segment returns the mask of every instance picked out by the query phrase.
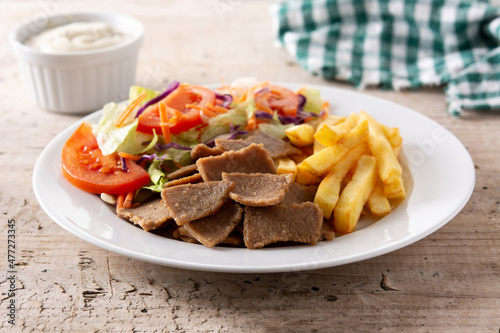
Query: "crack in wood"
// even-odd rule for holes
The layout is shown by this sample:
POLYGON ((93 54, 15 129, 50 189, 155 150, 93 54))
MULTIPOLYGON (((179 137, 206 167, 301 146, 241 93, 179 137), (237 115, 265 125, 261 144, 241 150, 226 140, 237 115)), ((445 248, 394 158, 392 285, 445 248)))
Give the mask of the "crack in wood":
POLYGON ((141 277, 150 285, 152 285, 152 282, 144 276, 141 272, 137 267, 135 264, 133 259, 131 259, 131 262, 133 266, 141 277))
MULTIPOLYGON (((109 279, 108 278, 109 283, 110 293, 111 293, 111 297, 113 297, 113 292, 112 279, 114 279, 111 274, 110 269, 109 256, 108 254, 106 257, 107 270, 109 279)), ((107 253, 109 254, 109 252, 107 253)))
POLYGON ((158 290, 162 291, 166 296, 166 300, 168 303, 168 301, 171 297, 170 293, 166 287, 161 285, 156 284, 152 281, 145 277, 135 264, 134 260, 132 259, 131 258, 131 262, 133 266, 141 277, 151 286, 158 290))
POLYGON ((92 295, 98 295, 107 293, 105 291, 91 290, 84 290, 82 293, 83 296, 92 295))

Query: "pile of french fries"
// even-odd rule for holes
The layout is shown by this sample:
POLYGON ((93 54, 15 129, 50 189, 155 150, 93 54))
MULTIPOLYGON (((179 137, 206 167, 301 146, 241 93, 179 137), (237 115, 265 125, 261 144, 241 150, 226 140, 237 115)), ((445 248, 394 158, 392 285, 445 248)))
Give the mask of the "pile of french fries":
POLYGON ((391 128, 379 123, 363 111, 358 114, 353 113, 347 117, 329 116, 315 127, 309 124, 298 125, 287 129, 286 133, 292 144, 302 149, 303 154, 277 160, 278 173, 294 173, 296 182, 304 185, 319 184, 314 201, 323 210, 325 218, 337 233, 344 234, 353 232, 365 207, 375 216, 385 216, 391 212, 391 204, 389 200, 405 198, 406 194, 402 176, 403 171, 398 159, 402 141, 398 128, 391 128))

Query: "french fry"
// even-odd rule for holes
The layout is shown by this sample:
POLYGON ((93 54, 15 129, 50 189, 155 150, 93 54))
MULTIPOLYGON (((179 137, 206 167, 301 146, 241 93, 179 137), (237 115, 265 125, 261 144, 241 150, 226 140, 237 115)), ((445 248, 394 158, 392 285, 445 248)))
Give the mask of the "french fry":
POLYGON ((381 179, 384 183, 391 182, 402 174, 402 168, 394 152, 392 147, 378 123, 370 116, 363 111, 362 110, 357 120, 358 125, 368 120, 369 126, 369 130, 368 143, 373 156, 376 158, 378 166, 378 172, 381 179))
POLYGON ((298 165, 297 168, 297 172, 295 177, 295 181, 300 184, 303 185, 312 185, 320 183, 320 179, 309 172, 310 171, 305 170, 298 165))
POLYGON ((326 146, 322 145, 319 141, 315 140, 314 139, 313 148, 313 153, 316 153, 325 148, 326 148, 326 146))
POLYGON ((310 156, 300 163, 299 168, 309 172, 315 176, 320 176, 326 172, 329 168, 340 160, 349 150, 367 140, 369 134, 368 131, 369 125, 368 121, 361 122, 355 127, 340 138, 338 142, 331 146, 325 148, 310 156))
POLYGON ((312 145, 314 141, 314 134, 315 130, 314 127, 308 124, 299 124, 301 125, 296 125, 289 128, 284 131, 286 135, 292 144, 298 147, 302 147, 312 145))
POLYGON ((393 148, 400 147, 402 144, 402 138, 400 134, 399 128, 393 127, 389 127, 379 123, 379 125, 390 144, 393 148))
POLYGON ((375 184, 377 174, 376 171, 377 167, 375 157, 368 155, 363 155, 359 159, 351 181, 347 185, 342 192, 338 201, 334 209, 334 230, 339 233, 344 234, 354 231, 364 206, 370 195, 375 184))
MULTIPOLYGON (((383 192, 385 196, 389 199, 402 199, 406 197, 406 192, 402 175, 396 177, 388 182, 383 184, 383 192)), ((393 147, 393 151, 396 157, 400 157, 399 156, 401 150, 401 146, 393 147)))
POLYGON ((293 174, 294 178, 295 178, 297 171, 297 166, 294 161, 290 158, 289 157, 285 157, 283 158, 279 158, 277 161, 277 174, 279 175, 289 173, 293 174))
POLYGON ((396 156, 396 157, 400 157, 399 156, 401 150, 401 146, 397 146, 399 147, 393 147, 393 151, 396 156))
POLYGON ((330 146, 334 144, 339 141, 342 136, 351 130, 356 126, 356 121, 357 117, 354 112, 343 121, 335 125, 330 125, 325 123, 318 127, 316 132, 314 135, 314 139, 315 139, 325 146, 330 146))
POLYGON ((351 170, 350 172, 348 172, 344 178, 341 183, 341 191, 343 191, 343 190, 346 186, 352 179, 353 174, 352 174, 351 170))
POLYGON ((342 122, 347 118, 343 116, 333 115, 328 115, 325 119, 320 122, 317 127, 319 129, 323 124, 327 124, 331 126, 337 125, 338 124, 342 122))
MULTIPOLYGON (((326 124, 332 126, 336 125, 344 121, 346 117, 339 116, 333 115, 329 115, 317 125, 316 129, 320 129, 322 126, 326 124)), ((314 140, 313 147, 314 153, 315 153, 321 150, 326 147, 320 143, 316 140, 314 140)))
POLYGON ((385 196, 389 199, 402 199, 406 197, 406 192, 402 175, 393 178, 388 182, 383 184, 383 191, 385 196))
POLYGON ((334 208, 337 203, 339 197, 341 186, 341 182, 349 171, 356 163, 362 155, 368 153, 368 147, 366 143, 362 143, 349 151, 342 159, 332 166, 325 178, 321 182, 318 188, 314 199, 314 203, 318 204, 319 208, 323 210, 324 216, 328 220, 331 216, 334 208))
POLYGON ((391 212, 391 207, 388 198, 384 194, 383 190, 382 183, 377 176, 377 180, 367 202, 368 207, 373 215, 378 216, 385 216, 391 212))

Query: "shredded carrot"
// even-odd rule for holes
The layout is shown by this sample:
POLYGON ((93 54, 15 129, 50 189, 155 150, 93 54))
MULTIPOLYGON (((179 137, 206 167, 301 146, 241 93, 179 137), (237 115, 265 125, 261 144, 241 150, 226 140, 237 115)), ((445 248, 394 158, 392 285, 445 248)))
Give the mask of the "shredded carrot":
POLYGON ((298 89, 296 93, 297 95, 300 94, 304 95, 303 93, 306 88, 304 85, 303 87, 299 88, 301 89, 298 89))
POLYGON ((196 104, 186 104, 186 108, 192 108, 197 109, 203 111, 205 110, 205 108, 200 106, 196 104))
POLYGON ((328 101, 324 101, 322 105, 321 110, 324 110, 326 114, 327 112, 328 114, 330 104, 329 103, 328 101))
POLYGON ((179 168, 182 168, 183 166, 177 162, 175 161, 172 162, 179 168))
POLYGON ((119 194, 117 198, 117 202, 116 207, 118 211, 120 209, 123 208, 125 197, 125 195, 123 194, 119 194))
POLYGON ((166 105, 165 105, 167 113, 168 117, 169 115, 168 121, 169 125, 170 123, 170 127, 173 126, 179 122, 185 117, 182 112, 178 111, 178 110, 173 108, 166 105))
POLYGON ((135 161, 139 160, 142 157, 135 155, 129 154, 124 152, 120 152, 118 153, 120 157, 128 159, 135 161))
POLYGON ((134 198, 135 192, 136 191, 132 191, 127 193, 123 202, 123 208, 128 209, 131 207, 133 198, 134 198))
POLYGON ((206 104, 206 108, 210 111, 212 111, 220 114, 225 113, 228 111, 227 109, 221 106, 217 105, 213 105, 213 104, 209 102, 206 104))
POLYGON ((248 119, 247 120, 247 124, 246 129, 248 130, 252 130, 257 128, 257 126, 255 114, 251 114, 253 115, 248 119))
POLYGON ((210 117, 214 117, 217 116, 217 113, 213 111, 211 111, 207 108, 205 106, 205 108, 198 105, 192 104, 187 104, 186 107, 189 108, 194 108, 199 110, 203 112, 206 116, 210 117))
POLYGON ((228 111, 229 110, 221 106, 217 105, 215 107, 215 111, 221 114, 223 113, 227 113, 228 111))
POLYGON ((261 111, 263 111, 272 115, 274 114, 273 110, 272 110, 267 106, 269 105, 265 105, 259 101, 262 99, 258 98, 255 101, 256 108, 261 111))
POLYGON ((167 114, 167 109, 166 105, 162 102, 159 103, 160 124, 165 143, 170 143, 171 139, 170 131, 169 126, 169 122, 167 114))
POLYGON ((172 116, 171 119, 170 117, 168 121, 169 121, 170 126, 174 126, 180 121, 178 116, 176 115, 174 116, 172 116))
POLYGON ((225 88, 227 87, 226 82, 225 84, 224 80, 222 76, 220 76, 220 80, 222 84, 222 87, 225 88))
POLYGON ((130 103, 122 113, 118 119, 115 124, 116 127, 121 127, 127 118, 140 102, 145 98, 147 94, 144 90, 135 100, 130 103))
POLYGON ((215 112, 215 107, 211 102, 207 102, 205 106, 207 110, 215 112))
POLYGON ((258 88, 262 88, 269 85, 269 81, 264 81, 253 86, 246 90, 245 92, 240 98, 237 102, 242 102, 246 100, 249 92, 253 94, 258 88))

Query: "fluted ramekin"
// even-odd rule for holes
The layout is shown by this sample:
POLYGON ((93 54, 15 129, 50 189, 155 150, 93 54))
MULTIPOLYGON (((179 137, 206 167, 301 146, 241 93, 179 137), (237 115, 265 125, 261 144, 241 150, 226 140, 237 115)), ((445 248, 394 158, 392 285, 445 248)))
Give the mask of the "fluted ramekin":
POLYGON ((124 100, 128 95, 129 86, 134 85, 138 53, 142 43, 144 32, 144 27, 142 23, 133 17, 114 13, 97 12, 95 13, 77 13, 63 14, 52 16, 42 22, 38 21, 31 21, 20 25, 9 34, 9 39, 16 55, 22 79, 27 93, 40 107, 54 112, 78 114, 91 112, 100 108, 107 102, 124 100), (57 53, 45 53, 23 44, 29 39, 44 30, 76 21, 91 22, 104 22, 125 33, 129 36, 125 41, 117 45, 100 49, 79 52, 57 53))

